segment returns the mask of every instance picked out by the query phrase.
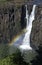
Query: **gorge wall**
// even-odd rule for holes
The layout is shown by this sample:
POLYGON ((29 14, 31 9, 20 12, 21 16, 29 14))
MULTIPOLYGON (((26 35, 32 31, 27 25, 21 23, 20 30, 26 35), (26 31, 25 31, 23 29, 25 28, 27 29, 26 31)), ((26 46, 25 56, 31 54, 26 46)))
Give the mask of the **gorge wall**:
MULTIPOLYGON (((25 28, 26 26, 25 13, 25 9, 24 4, 25 0, 24 0, 20 2, 23 2, 21 4, 12 2, 7 2, 2 4, 1 2, 0 5, 0 43, 5 43, 5 44, 10 42, 13 38, 13 37, 21 32, 21 30, 25 28)), ((35 17, 35 21, 34 19, 33 24, 31 36, 31 43, 37 47, 39 44, 42 44, 42 5, 41 4, 36 7, 35 17)), ((32 9, 32 4, 29 5, 28 3, 28 5, 29 15, 32 9)), ((31 2, 31 0, 30 0, 28 1, 26 0, 29 4, 29 1, 31 2)))
POLYGON ((42 5, 40 5, 36 7, 36 10, 35 19, 33 23, 32 31, 31 36, 31 41, 36 47, 39 46, 40 43, 42 46, 42 5))

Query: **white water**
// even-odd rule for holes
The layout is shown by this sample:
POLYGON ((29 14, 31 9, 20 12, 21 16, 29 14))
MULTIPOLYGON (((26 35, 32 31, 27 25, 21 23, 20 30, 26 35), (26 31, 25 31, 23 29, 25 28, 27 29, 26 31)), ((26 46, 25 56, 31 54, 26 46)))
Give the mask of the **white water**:
POLYGON ((26 15, 27 23, 26 27, 27 33, 26 31, 25 36, 23 40, 22 45, 21 45, 18 47, 22 50, 32 50, 31 46, 30 45, 30 36, 32 28, 32 23, 35 18, 35 11, 36 5, 33 5, 33 8, 30 16, 29 16, 27 8, 27 5, 25 5, 26 9, 26 15))

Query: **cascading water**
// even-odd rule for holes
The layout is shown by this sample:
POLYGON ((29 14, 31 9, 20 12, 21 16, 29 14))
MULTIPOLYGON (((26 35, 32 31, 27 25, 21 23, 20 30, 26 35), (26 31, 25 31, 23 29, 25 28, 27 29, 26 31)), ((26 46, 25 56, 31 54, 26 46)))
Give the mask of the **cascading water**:
POLYGON ((32 28, 32 23, 35 18, 35 11, 36 5, 33 5, 33 7, 30 17, 28 14, 27 5, 25 5, 26 9, 26 15, 27 23, 26 27, 27 33, 26 31, 25 36, 23 40, 22 45, 21 45, 18 47, 22 50, 32 50, 32 48, 30 46, 30 36, 32 28))

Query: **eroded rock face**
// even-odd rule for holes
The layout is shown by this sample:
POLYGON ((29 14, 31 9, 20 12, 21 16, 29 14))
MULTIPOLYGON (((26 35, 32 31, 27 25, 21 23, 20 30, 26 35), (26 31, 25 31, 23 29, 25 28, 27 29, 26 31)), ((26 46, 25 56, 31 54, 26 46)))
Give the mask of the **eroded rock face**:
POLYGON ((21 29, 20 20, 21 13, 20 15, 20 13, 21 9, 19 7, 15 7, 13 3, 9 3, 7 4, 8 3, 1 5, 0 10, 0 43, 9 43, 16 34, 18 34, 21 29))
MULTIPOLYGON (((0 43, 9 43, 15 35, 19 33, 20 31, 21 33, 22 27, 23 25, 23 30, 26 26, 25 13, 25 8, 23 3, 19 5, 20 4, 15 4, 12 2, 13 3, 4 4, 1 6, 0 7, 0 43), (24 8, 24 14, 22 14, 22 5, 24 8), (22 18, 22 15, 24 15, 24 19, 22 20, 21 16, 22 18), (21 24, 23 21, 24 23, 21 25, 21 24), (4 5, 4 6, 3 7, 3 5, 4 5), (22 21, 22 22, 21 23, 21 21, 22 21)), ((35 20, 33 21, 33 25, 31 35, 31 45, 35 45, 36 47, 40 44, 42 44, 42 5, 40 5, 36 7, 36 14, 35 12, 36 16, 35 14, 35 20)), ((29 15, 31 13, 32 7, 34 5, 30 4, 32 5, 28 5, 29 15)))
POLYGON ((36 46, 36 49, 41 43, 42 45, 42 5, 40 5, 36 7, 36 10, 35 19, 33 23, 32 31, 31 36, 31 43, 36 46))

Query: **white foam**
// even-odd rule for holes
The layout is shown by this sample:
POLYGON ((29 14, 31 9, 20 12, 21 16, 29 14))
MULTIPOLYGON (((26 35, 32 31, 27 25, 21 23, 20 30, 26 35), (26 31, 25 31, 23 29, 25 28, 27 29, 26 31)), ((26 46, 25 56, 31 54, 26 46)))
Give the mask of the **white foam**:
POLYGON ((25 44, 27 45, 22 45, 18 47, 22 50, 32 50, 32 49, 29 45, 25 44))

